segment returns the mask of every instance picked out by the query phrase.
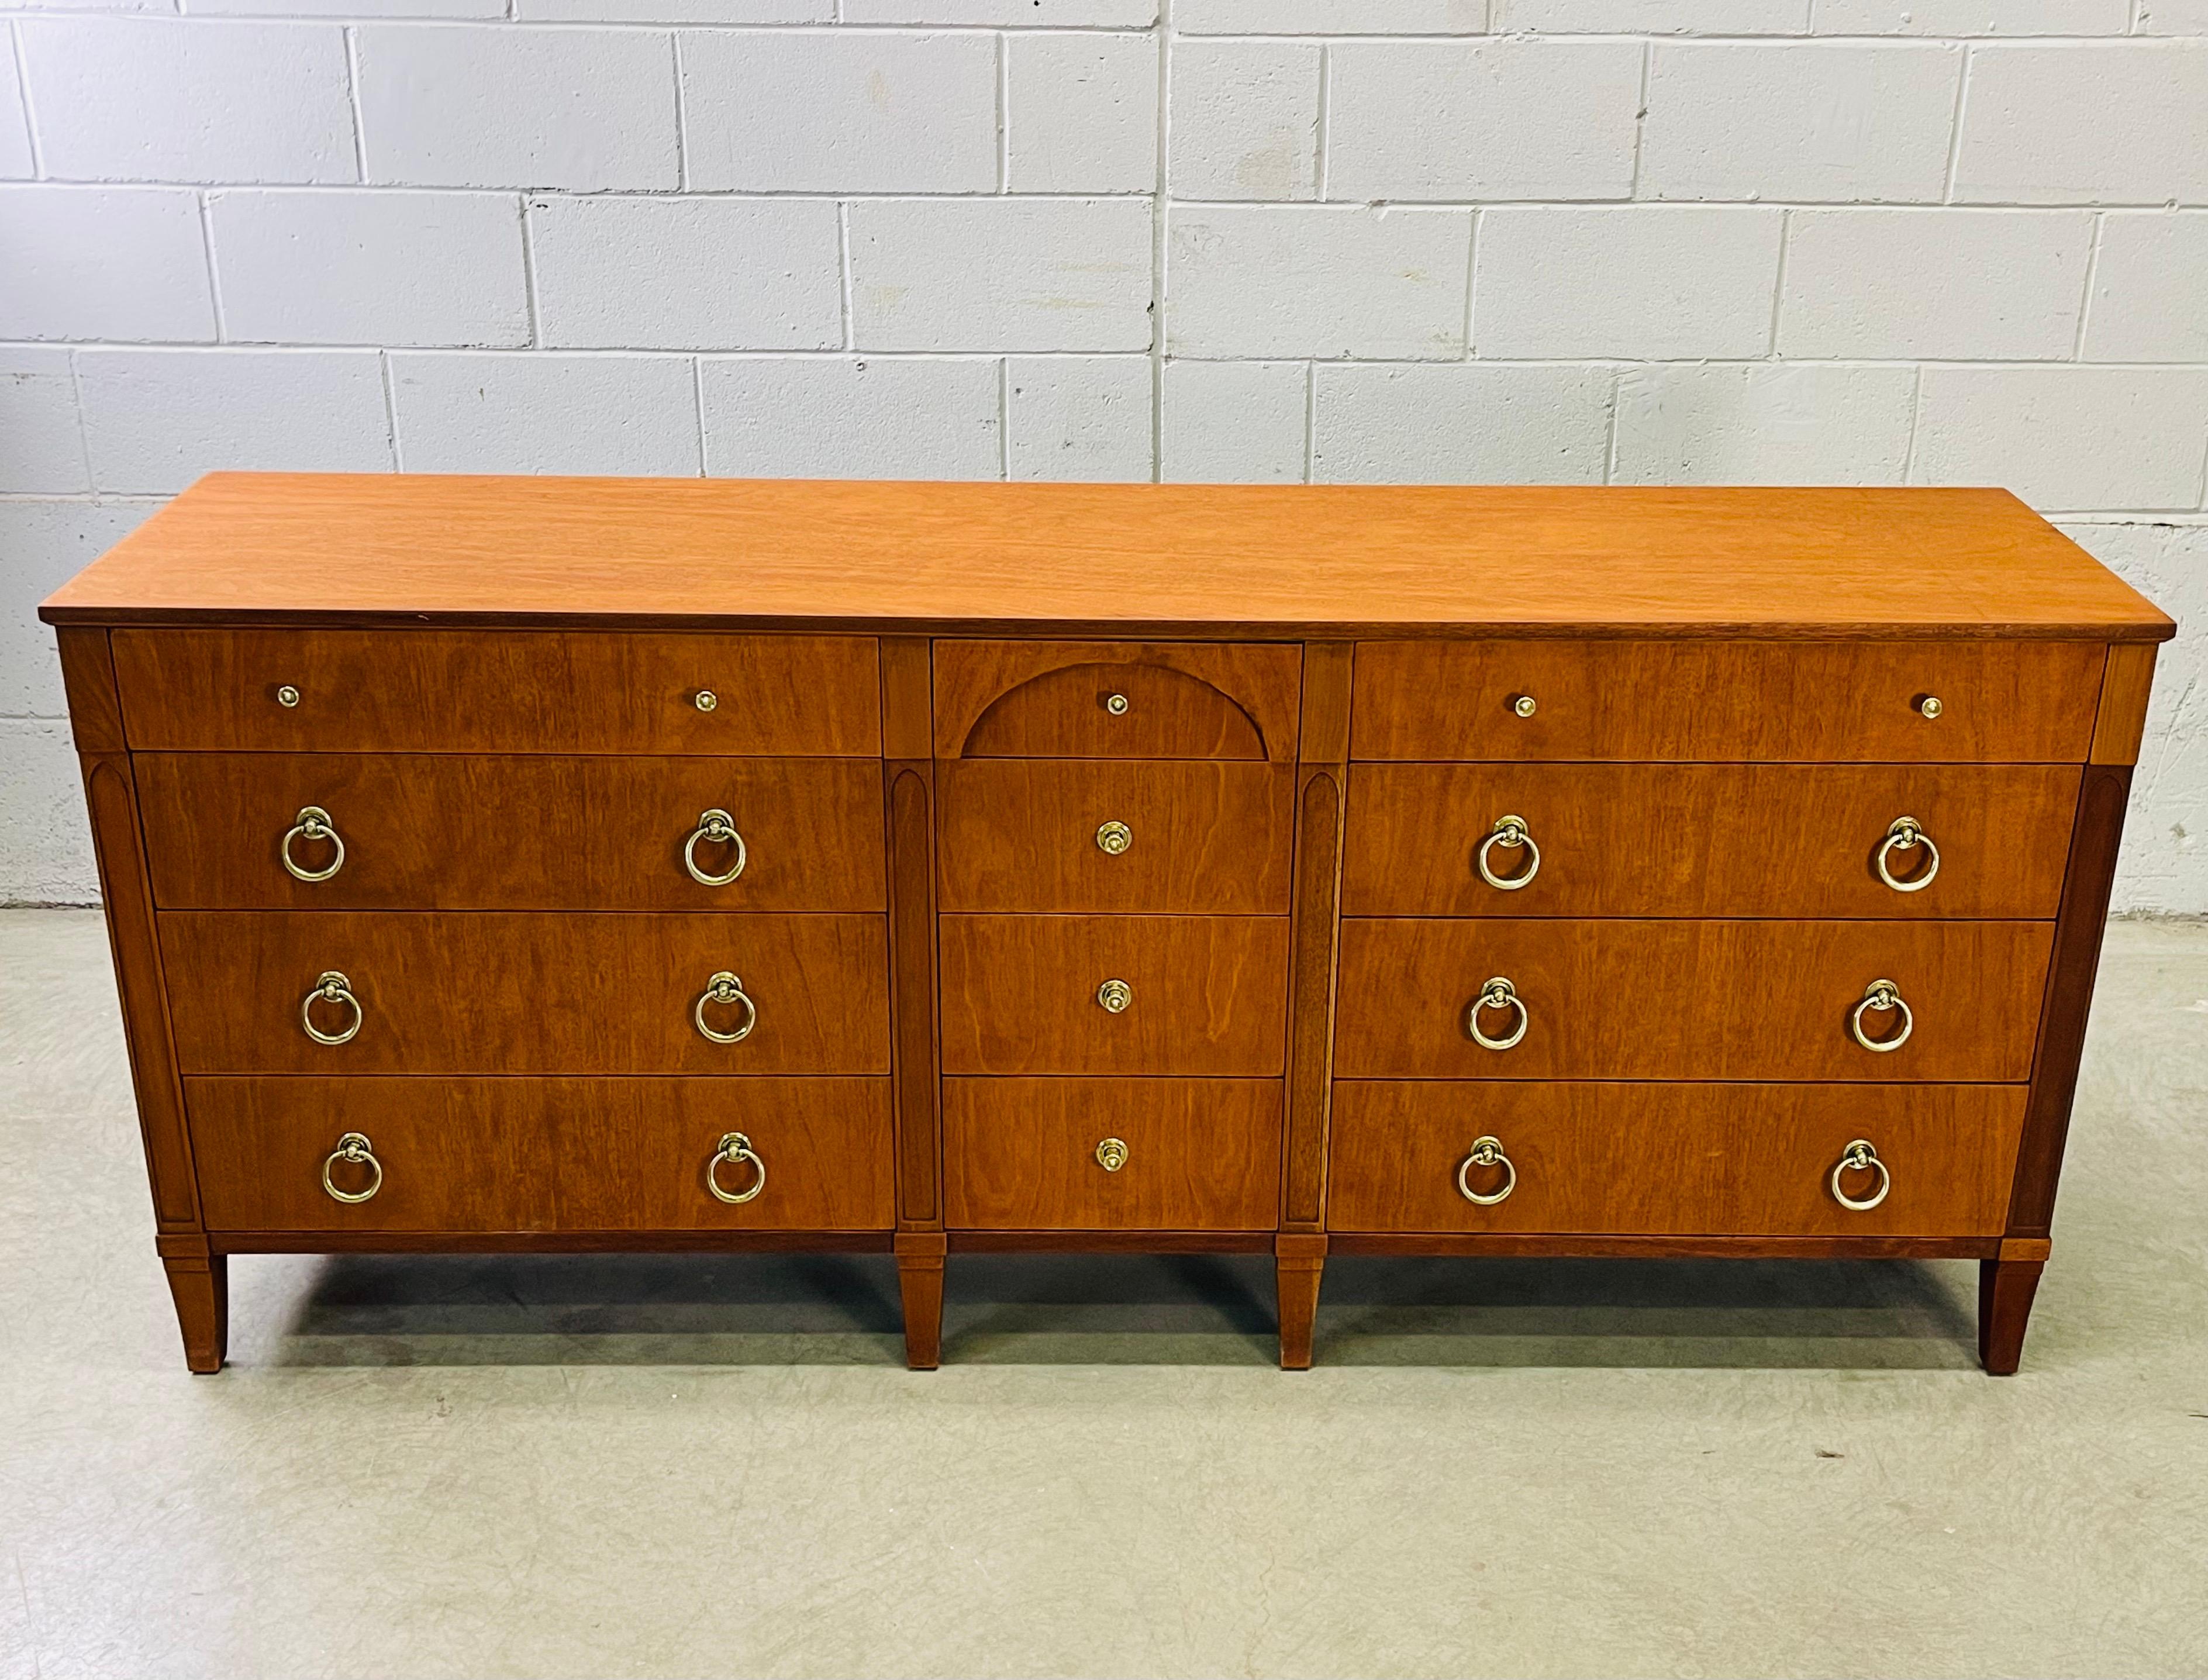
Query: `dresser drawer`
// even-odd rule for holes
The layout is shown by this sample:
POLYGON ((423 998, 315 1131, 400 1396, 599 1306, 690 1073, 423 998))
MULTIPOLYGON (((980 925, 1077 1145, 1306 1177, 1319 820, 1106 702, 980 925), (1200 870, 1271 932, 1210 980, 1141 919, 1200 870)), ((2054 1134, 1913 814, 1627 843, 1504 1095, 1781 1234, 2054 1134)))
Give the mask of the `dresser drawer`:
POLYGON ((2080 775, 2069 765, 1436 765, 1365 763, 1350 771, 1342 894, 1348 915, 1932 918, 2053 918, 2059 907, 2080 775), (1894 831, 1901 818, 1914 819, 1928 844, 1894 831), (1525 843, 1513 843, 1504 818, 1520 818, 1525 843))
POLYGON ((939 919, 942 1066, 946 1074, 1089 1073, 1269 1077, 1282 1072, 1288 923, 1277 918, 1143 916, 988 916, 957 915, 939 919), (1126 987, 1123 1008, 1107 1007, 1107 982, 1126 987))
POLYGON ((980 759, 945 763, 939 768, 941 903, 949 910, 1034 912, 1161 912, 1284 915, 1288 911, 1293 789, 1293 767, 1261 764, 980 759))
POLYGON ((163 912, 158 921, 179 1065, 191 1073, 886 1073, 889 1064, 885 918, 861 915, 564 915, 306 912, 163 912), (705 1023, 718 1033, 742 1031, 747 997, 756 1018, 739 1042, 714 1042, 698 1029, 696 1009, 713 975, 725 970, 741 981, 741 995, 704 1005, 705 1023), (309 1012, 318 1031, 335 1036, 358 1022, 348 1042, 325 1045, 308 1036, 302 1011, 327 972, 342 975, 358 1007, 317 998, 309 1012))
POLYGON ((134 761, 156 902, 165 908, 552 909, 881 910, 885 904, 881 770, 875 759, 147 753, 134 761), (336 843, 303 832, 309 807, 337 836, 336 843), (741 841, 716 839, 706 813, 721 811, 741 841))
POLYGON ((631 1079, 233 1078, 197 1077, 185 1081, 195 1160, 207 1224, 219 1231, 483 1233, 689 1230, 885 1230, 895 1225, 889 1083, 882 1078, 631 1079), (374 1161, 329 1159, 347 1133, 361 1135, 374 1161), (323 1188, 325 1164, 338 1191, 357 1195, 382 1179, 369 1200, 348 1204, 323 1188), (726 1203, 708 1190, 709 1167, 725 1192, 748 1199, 726 1203), (717 1161, 724 1136, 733 1131, 745 1141, 717 1161))
POLYGON ((473 752, 829 756, 878 756, 880 739, 878 646, 873 638, 592 632, 120 629, 111 639, 127 735, 132 748, 281 752, 473 752))
POLYGON ((2022 1082, 2029 1078, 2052 934, 2052 923, 1500 920, 1444 921, 1345 920, 1341 928, 1335 1068, 1340 1076, 1490 1080, 1655 1079, 2022 1082), (1491 1050, 1471 1037, 1467 1012, 1493 978, 1508 981, 1517 1001, 1479 1011, 1479 1029, 1498 1043, 1524 1028, 1515 1045, 1491 1050), (1851 1032, 1858 1009, 1865 1035, 1879 1042, 1898 1036, 1906 1011, 1912 1025, 1905 1042, 1887 1052, 1868 1049, 1851 1032), (1899 988, 1898 1006, 1869 1007, 1867 988, 1883 979, 1899 988))
POLYGON ((1097 1078, 1029 1079, 951 1078, 944 1083, 945 1219, 954 1229, 1271 1230, 1278 1225, 1281 1100, 1278 1080, 1097 1078))
POLYGON ((1880 762, 2084 762, 2092 737, 2106 648, 2085 643, 1504 640, 1360 643, 1354 666, 1352 755, 1367 760, 1707 760, 1880 762))
POLYGON ((938 757, 1295 759, 1300 688, 1300 651, 1294 645, 1263 644, 939 641, 934 646, 934 717, 938 757))
POLYGON ((1338 1083, 1334 1090, 1328 1224, 1333 1231, 1700 1235, 1982 1236, 2004 1230, 2025 1101, 2022 1089, 1978 1085, 1917 1086, 1562 1083, 1516 1085, 1499 1101, 1491 1086, 1360 1081, 1338 1083), (1848 1208, 1834 1192, 1833 1173, 1857 1139, 1867 1142, 1880 1165, 1841 1172, 1837 1190, 1858 1203, 1887 1192, 1875 1208, 1848 1208), (1474 1145, 1492 1137, 1502 1161, 1474 1160, 1474 1145), (1502 1200, 1483 1206, 1467 1197, 1505 1191, 1502 1200))

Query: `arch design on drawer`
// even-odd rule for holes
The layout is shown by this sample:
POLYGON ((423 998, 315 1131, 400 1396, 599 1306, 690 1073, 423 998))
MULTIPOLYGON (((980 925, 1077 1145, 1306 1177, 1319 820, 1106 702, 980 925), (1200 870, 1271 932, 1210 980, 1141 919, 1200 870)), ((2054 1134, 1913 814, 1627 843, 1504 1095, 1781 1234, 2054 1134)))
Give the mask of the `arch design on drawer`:
POLYGON ((1293 760, 1301 655, 1290 645, 941 642, 936 645, 936 751, 945 758, 1050 757, 1293 760))

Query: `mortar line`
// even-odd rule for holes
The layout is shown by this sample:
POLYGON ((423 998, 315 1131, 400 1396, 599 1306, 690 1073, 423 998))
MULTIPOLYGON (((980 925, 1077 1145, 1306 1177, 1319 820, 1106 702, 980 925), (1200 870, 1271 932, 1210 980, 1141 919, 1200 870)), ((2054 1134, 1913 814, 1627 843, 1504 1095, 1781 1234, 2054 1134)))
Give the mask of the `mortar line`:
POLYGON ((1154 171, 1152 186, 1151 360, 1151 483, 1164 483, 1163 438, 1167 317, 1169 177, 1171 91, 1172 0, 1161 0, 1154 30, 1157 59, 1154 171))
POLYGON ((1973 67, 1973 51, 1967 44, 1961 47, 1962 58, 1958 75, 1958 87, 1951 117, 1951 134, 1941 198, 1943 203, 1951 204, 1954 202, 1963 127, 1967 108, 1967 94, 1973 67))
POLYGON ((1653 42, 1644 40, 1641 57, 1640 79, 1635 120, 1633 159, 1628 199, 1635 201, 1640 198, 1644 135, 1649 102, 1653 62, 1653 42))
POLYGON ((2105 216, 2097 212, 2093 216, 2083 287, 2071 358, 2073 362, 2082 363, 2093 289, 2105 228, 2105 216))
POLYGON ((683 62, 681 48, 681 31, 669 31, 673 66, 678 175, 677 191, 688 193, 691 179, 690 158, 691 148, 687 129, 687 99, 683 62))
POLYGON ((353 133, 357 179, 365 184, 369 177, 365 154, 365 137, 363 109, 361 102, 357 32, 354 27, 348 25, 342 30, 345 54, 348 99, 353 133))
POLYGON ((379 351, 379 370, 387 420, 387 429, 390 442, 393 471, 405 471, 399 432, 396 422, 395 383, 389 351, 379 351))
POLYGON ((841 300, 841 326, 842 348, 846 353, 854 348, 853 269, 849 228, 849 203, 839 201, 837 207, 838 237, 838 261, 841 300))
POLYGON ((1794 209, 1789 208, 1782 212, 1779 242, 1770 318, 1768 343, 1765 360, 1779 361, 1779 327, 1785 293, 1785 280, 1791 244, 1791 229, 1794 209))
POLYGON ((528 199, 526 194, 517 196, 525 284, 525 297, 530 345, 543 348, 540 302, 538 297, 533 252, 533 238, 528 199))
POLYGON ((999 33, 995 39, 995 69, 994 85, 997 178, 995 189, 999 195, 1009 194, 1010 140, 1009 129, 1009 49, 1007 35, 999 33))
POLYGON ((1330 162, 1329 159, 1331 80, 1330 76, 1331 47, 1323 43, 1320 49, 1317 119, 1315 125, 1314 185, 1316 200, 1326 202, 1330 189, 1330 162))
POLYGON ((1314 482, 1316 427, 1316 362, 1305 361, 1305 429, 1303 480, 1307 484, 1314 482))
POLYGON ((27 141, 31 154, 33 177, 41 180, 46 179, 42 143, 32 100, 26 67, 26 57, 20 19, 11 19, 9 25, 10 45, 14 57, 15 82, 25 119, 27 141))

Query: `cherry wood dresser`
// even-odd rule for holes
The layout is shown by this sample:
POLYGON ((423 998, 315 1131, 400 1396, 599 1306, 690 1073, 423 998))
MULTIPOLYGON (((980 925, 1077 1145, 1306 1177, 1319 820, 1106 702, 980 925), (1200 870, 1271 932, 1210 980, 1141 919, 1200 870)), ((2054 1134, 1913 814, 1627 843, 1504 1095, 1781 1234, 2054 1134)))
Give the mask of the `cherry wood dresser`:
POLYGON ((1985 1367, 2013 1371, 2043 1261, 2105 910, 2163 615, 2007 494, 1990 490, 1168 488, 215 475, 51 597, 101 873, 163 1256, 193 1370, 223 1362, 226 1257, 255 1251, 879 1250, 897 1256, 912 1365, 936 1364, 947 1251, 1268 1251, 1277 1257, 1282 1365, 1305 1365, 1328 1254, 1977 1257, 1985 1367))

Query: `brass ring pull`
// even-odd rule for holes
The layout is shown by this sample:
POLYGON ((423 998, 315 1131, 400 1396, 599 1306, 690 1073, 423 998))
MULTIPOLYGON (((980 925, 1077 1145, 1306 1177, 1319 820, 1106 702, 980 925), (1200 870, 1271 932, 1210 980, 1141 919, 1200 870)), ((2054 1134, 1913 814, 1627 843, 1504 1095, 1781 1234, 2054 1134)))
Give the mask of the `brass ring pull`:
POLYGON ((740 1131, 724 1133, 707 1167, 706 1182, 708 1189, 721 1202, 735 1206, 750 1202, 763 1191, 768 1173, 761 1157, 753 1150, 747 1137, 740 1131), (717 1176, 719 1167, 724 1161, 735 1166, 748 1165, 754 1169, 754 1177, 748 1187, 734 1192, 723 1187, 717 1176))
POLYGON ((707 986, 693 1005, 693 1022, 699 1032, 711 1041, 723 1045, 740 1042, 752 1032, 758 1020, 755 1004, 743 990, 741 980, 730 971, 718 971, 710 977, 707 986), (707 1023, 705 1013, 708 1003, 723 1005, 740 1005, 742 1011, 741 1023, 731 1032, 719 1031, 707 1023))
POLYGON ((1867 987, 1863 1000, 1856 1005, 1850 1017, 1850 1030, 1858 1044, 1875 1053, 1887 1053, 1899 1049, 1908 1039, 1913 1030, 1913 1014, 1893 981, 1878 978, 1867 987), (1863 1031, 1863 1018, 1867 1011, 1875 1010, 1882 1012, 1899 1010, 1902 1023, 1899 1032, 1889 1039, 1872 1040, 1863 1031))
POLYGON ((1485 1135, 1476 1140, 1457 1172, 1456 1183, 1461 1195, 1469 1202, 1479 1206, 1491 1206, 1504 1201, 1515 1190, 1516 1180, 1515 1167, 1503 1150, 1497 1137, 1485 1135), (1468 1174, 1473 1167, 1492 1167, 1500 1166, 1506 1176, 1500 1189, 1491 1193, 1476 1192, 1469 1185, 1468 1174))
POLYGON ((301 1020, 307 1035, 317 1044, 333 1047, 345 1045, 357 1035, 365 1017, 363 1006, 350 988, 350 981, 339 971, 326 971, 319 976, 314 987, 302 1001, 301 1020), (325 1033, 315 1026, 310 1012, 317 1001, 344 1005, 351 1011, 351 1019, 341 1031, 334 1034, 325 1033))
POLYGON ((1940 870, 1941 858, 1938 849, 1913 817, 1905 815, 1895 819, 1875 855, 1875 868, 1883 883, 1898 892, 1912 893, 1929 886, 1940 870), (1888 860, 1893 852, 1912 850, 1921 844, 1927 853, 1928 863, 1921 874, 1910 880, 1899 879, 1890 872, 1888 860))
POLYGON ((1476 851, 1475 861, 1479 873, 1491 887, 1506 891, 1520 890, 1531 883, 1539 872, 1541 861, 1539 847, 1533 841, 1523 818, 1507 814, 1497 821, 1491 832, 1484 839, 1476 851), (1527 867, 1521 873, 1509 879, 1498 876, 1490 867, 1490 852, 1498 845, 1512 849, 1523 849, 1529 854, 1527 867))
POLYGON ((325 808, 311 805, 300 807, 292 827, 286 831, 279 845, 279 855, 284 867, 293 877, 304 883, 325 881, 338 873, 345 861, 345 846, 325 808), (315 871, 302 866, 291 855, 292 842, 301 839, 311 842, 327 841, 334 849, 334 855, 326 867, 315 871))
POLYGON ((1107 855, 1118 856, 1125 854, 1131 846, 1131 830, 1125 824, 1115 819, 1106 821, 1097 829, 1095 838, 1095 846, 1107 855))
POLYGON ((364 1203, 374 1197, 382 1187, 384 1175, 381 1165, 373 1152, 369 1138, 355 1131, 342 1135, 335 1149, 326 1158, 321 1169, 321 1184, 327 1193, 339 1202, 352 1205, 364 1203), (333 1180, 333 1169, 339 1161, 369 1167, 373 1175, 366 1189, 357 1191, 341 1191, 333 1180))
POLYGON ((1524 1000, 1516 993, 1512 981, 1497 975, 1488 980, 1466 1012, 1467 1030, 1477 1043, 1491 1051, 1506 1051, 1516 1046, 1524 1038, 1529 1024, 1529 1015, 1524 1000), (1482 1030, 1479 1021, 1483 1010, 1514 1010, 1516 1016, 1515 1028, 1503 1038, 1491 1037, 1482 1030))
POLYGON ((1116 1137, 1107 1137, 1099 1143, 1095 1152, 1095 1158, 1107 1173, 1115 1173, 1125 1165, 1129 1155, 1128 1147, 1123 1140, 1116 1137))
POLYGON ((1846 1145, 1842 1156, 1829 1175, 1828 1184, 1832 1195, 1843 1207, 1853 1211, 1868 1211, 1879 1206, 1887 1197, 1892 1185, 1891 1173, 1869 1140, 1856 1139, 1846 1145), (1842 1174, 1850 1172, 1875 1172, 1878 1176, 1876 1192, 1865 1198, 1851 1197, 1841 1187, 1842 1174))
POLYGON ((712 808, 702 813, 683 849, 683 860, 688 873, 699 883, 711 887, 724 886, 735 881, 743 872, 747 861, 747 850, 741 834, 735 827, 731 815, 724 809, 712 808), (734 845, 735 854, 731 867, 723 873, 709 873, 701 868, 696 858, 696 849, 701 841, 719 845, 734 845))
POLYGON ((1131 987, 1123 980, 1113 978, 1104 981, 1096 990, 1095 999, 1101 1008, 1114 1015, 1123 1012, 1131 1005, 1131 987))

